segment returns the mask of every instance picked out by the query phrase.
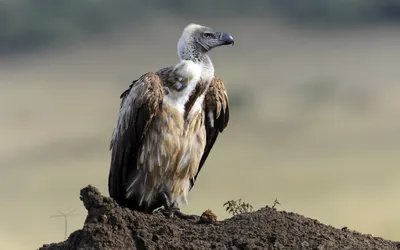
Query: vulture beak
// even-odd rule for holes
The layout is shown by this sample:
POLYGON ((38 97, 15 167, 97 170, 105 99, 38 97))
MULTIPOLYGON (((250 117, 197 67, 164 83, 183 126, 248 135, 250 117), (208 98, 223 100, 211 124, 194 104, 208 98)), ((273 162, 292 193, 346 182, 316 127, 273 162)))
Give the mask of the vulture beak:
POLYGON ((216 31, 217 37, 223 44, 224 45, 230 45, 230 44, 234 45, 234 41, 233 37, 229 34, 224 32, 217 32, 216 31))

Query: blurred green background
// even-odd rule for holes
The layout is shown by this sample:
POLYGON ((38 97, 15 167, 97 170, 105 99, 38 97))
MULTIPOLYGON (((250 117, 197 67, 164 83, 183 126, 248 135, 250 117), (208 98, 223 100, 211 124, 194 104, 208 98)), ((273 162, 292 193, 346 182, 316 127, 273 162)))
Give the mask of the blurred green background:
POLYGON ((337 227, 347 226, 351 229, 395 240, 400 239, 400 167, 400 61, 400 2, 392 0, 350 0, 345 1, 311 0, 198 1, 68 0, 0 0, 0 129, 2 133, 0 143, 0 183, 2 202, 0 209, 0 249, 35 249, 43 244, 65 239, 63 218, 49 218, 60 210, 64 212, 77 208, 76 216, 69 218, 68 233, 82 227, 86 212, 79 199, 79 190, 91 183, 107 196, 107 180, 110 157, 108 147, 119 109, 119 96, 131 82, 142 74, 177 62, 176 43, 183 29, 188 23, 195 22, 228 32, 235 38, 235 46, 221 48, 211 53, 217 74, 223 78, 229 93, 232 113, 229 127, 218 140, 190 196, 189 205, 183 208, 186 212, 199 214, 207 209, 213 210, 221 219, 229 217, 222 206, 226 200, 242 198, 257 208, 272 204, 277 197, 281 204, 278 208, 299 213, 337 227))

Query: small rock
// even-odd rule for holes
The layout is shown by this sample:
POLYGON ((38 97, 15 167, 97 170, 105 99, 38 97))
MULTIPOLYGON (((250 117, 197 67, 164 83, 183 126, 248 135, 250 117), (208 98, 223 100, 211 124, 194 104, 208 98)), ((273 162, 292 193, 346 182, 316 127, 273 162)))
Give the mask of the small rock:
POLYGON ((203 212, 200 218, 199 223, 213 223, 217 221, 217 216, 210 210, 205 210, 207 211, 203 212))

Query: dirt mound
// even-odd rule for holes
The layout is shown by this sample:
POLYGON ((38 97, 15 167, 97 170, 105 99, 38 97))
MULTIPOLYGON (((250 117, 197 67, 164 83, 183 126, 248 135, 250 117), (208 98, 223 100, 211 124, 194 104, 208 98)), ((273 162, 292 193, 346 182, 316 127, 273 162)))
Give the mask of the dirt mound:
POLYGON ((204 218, 212 217, 208 210, 208 216, 203 216, 202 222, 191 222, 175 218, 167 218, 160 213, 150 215, 128 210, 117 205, 112 199, 102 196, 96 188, 89 186, 81 190, 81 198, 88 213, 83 229, 74 231, 65 242, 44 245, 40 250, 101 249, 124 249, 128 250, 139 249, 364 249, 400 249, 400 243, 385 240, 345 229, 338 229, 322 224, 315 220, 303 217, 294 213, 289 213, 266 207, 252 213, 245 213, 223 221, 205 223, 204 218))

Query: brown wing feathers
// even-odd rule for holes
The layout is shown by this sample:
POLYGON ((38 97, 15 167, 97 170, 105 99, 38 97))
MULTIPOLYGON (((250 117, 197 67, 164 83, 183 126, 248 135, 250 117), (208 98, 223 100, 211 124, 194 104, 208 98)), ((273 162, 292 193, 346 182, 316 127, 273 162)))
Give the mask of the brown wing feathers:
POLYGON ((206 134, 206 140, 207 140, 203 156, 202 156, 196 176, 191 180, 191 189, 196 181, 198 175, 206 160, 218 136, 226 127, 229 121, 229 106, 227 93, 224 85, 222 79, 218 77, 214 77, 214 78, 206 93, 204 103, 206 134))
POLYGON ((150 124, 154 116, 162 105, 163 91, 162 79, 154 73, 147 73, 132 83, 126 91, 121 94, 121 108, 116 128, 115 128, 111 144, 112 153, 109 177, 109 192, 111 197, 121 204, 125 204, 125 193, 127 185, 129 185, 128 181, 133 179, 133 177, 136 173, 135 167, 138 155, 138 150, 150 124))

